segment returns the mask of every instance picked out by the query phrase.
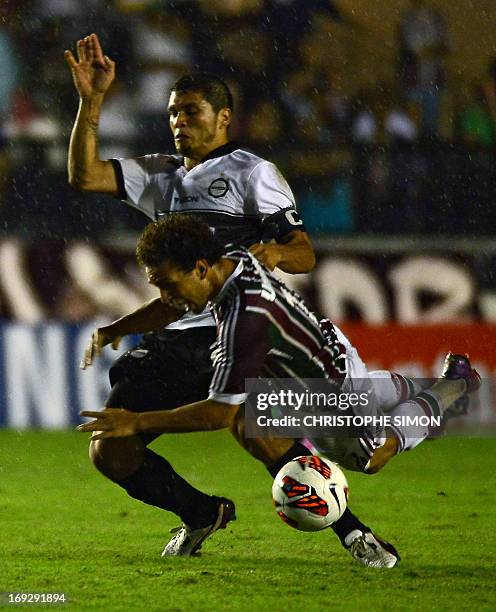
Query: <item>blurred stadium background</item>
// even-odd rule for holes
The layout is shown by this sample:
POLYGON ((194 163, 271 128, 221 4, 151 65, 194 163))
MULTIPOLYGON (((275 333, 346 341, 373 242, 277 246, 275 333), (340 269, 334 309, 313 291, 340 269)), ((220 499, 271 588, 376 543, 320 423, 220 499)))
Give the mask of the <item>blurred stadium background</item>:
MULTIPOLYGON (((496 209, 493 201, 496 190, 496 49, 494 41, 496 6, 493 0, 380 0, 162 0, 3 0, 0 10, 0 426, 22 429, 33 427, 65 428, 76 421, 79 408, 98 408, 106 391, 109 354, 88 372, 77 369, 82 351, 97 320, 116 318, 151 296, 132 255, 136 237, 147 220, 109 197, 80 195, 67 186, 65 165, 68 140, 78 102, 62 53, 80 37, 96 31, 107 54, 117 61, 118 77, 105 105, 100 131, 101 157, 122 157, 173 149, 164 112, 169 86, 183 73, 196 69, 212 71, 227 79, 235 94, 234 139, 278 164, 291 185, 319 257, 313 274, 289 279, 326 315, 343 325, 370 364, 428 376, 437 372, 446 350, 468 351, 489 382, 496 372, 496 209)), ((496 422, 493 386, 488 383, 473 413, 462 422, 484 426, 496 422)))

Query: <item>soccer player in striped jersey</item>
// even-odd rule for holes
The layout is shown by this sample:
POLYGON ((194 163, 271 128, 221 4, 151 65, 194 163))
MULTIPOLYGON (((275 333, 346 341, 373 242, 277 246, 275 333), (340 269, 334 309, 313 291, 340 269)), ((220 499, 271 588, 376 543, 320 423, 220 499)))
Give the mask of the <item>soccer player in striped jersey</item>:
MULTIPOLYGON (((245 380, 257 378, 327 379, 332 388, 360 391, 372 388, 374 379, 345 335, 327 319, 321 319, 306 304, 301 296, 288 288, 245 249, 225 252, 206 224, 194 217, 171 217, 149 225, 138 242, 137 255, 141 264, 145 266, 149 281, 159 289, 162 301, 174 300, 195 313, 199 313, 209 304, 217 324, 217 337, 213 356, 214 370, 208 398, 172 410, 136 413, 117 409, 83 413, 83 415, 96 417, 96 421, 80 426, 81 431, 100 431, 96 440, 133 435, 137 433, 173 433, 230 428, 243 432, 243 414, 241 408, 246 399, 245 380)), ((316 446, 348 469, 373 473, 378 471, 397 453, 415 446, 430 433, 427 426, 413 435, 397 426, 389 432, 364 430, 359 438, 347 437, 338 445, 334 439, 316 439, 316 446)), ((432 412, 442 413, 463 394, 477 389, 481 380, 466 357, 449 355, 442 376, 433 386, 407 401, 390 408, 399 395, 382 384, 378 399, 390 413, 421 415, 432 412)), ((395 549, 368 532, 352 538, 350 547, 358 559, 371 559, 376 548, 382 548, 382 557, 366 564, 387 567, 395 565, 398 559, 395 549)), ((283 465, 295 440, 269 439, 273 455, 270 460, 283 465)), ((389 374, 390 388, 395 389, 397 380, 389 374)), ((388 378, 382 371, 378 376, 382 383, 388 378)), ((240 442, 250 444, 239 435, 240 442)), ((384 407, 375 405, 379 413, 384 407)))
MULTIPOLYGON (((69 147, 68 167, 70 184, 81 191, 104 193, 115 196, 152 219, 181 214, 201 213, 221 241, 250 247, 251 252, 271 270, 277 267, 288 273, 308 272, 316 261, 311 244, 297 213, 291 188, 273 164, 229 142, 228 131, 232 113, 232 96, 224 82, 212 75, 199 74, 182 77, 172 89, 167 108, 176 154, 153 154, 131 159, 105 160, 99 157, 98 130, 101 107, 114 77, 115 63, 102 52, 97 36, 93 34, 77 42, 77 60, 69 50, 64 53, 81 100, 69 147)), ((122 335, 148 332, 138 346, 122 355, 110 370, 111 392, 105 404, 109 407, 122 407, 137 411, 147 408, 174 408, 206 396, 212 373, 209 345, 215 340, 215 323, 210 313, 185 314, 179 302, 155 299, 128 316, 94 332, 82 365, 88 367, 104 345, 110 344, 115 348, 122 335)), ((131 438, 116 440, 93 440, 90 445, 90 457, 97 469, 136 499, 176 513, 192 529, 203 531, 234 516, 234 504, 229 500, 206 495, 181 478, 167 460, 147 447, 156 435, 142 434, 131 438)), ((343 544, 352 531, 368 529, 349 510, 333 527, 343 544)), ((250 452, 265 462, 271 472, 278 466, 269 464, 275 450, 261 441, 252 440, 250 452)), ((197 544, 190 538, 180 546, 165 546, 165 555, 190 555, 197 544)), ((296 442, 286 455, 287 459, 305 452, 305 447, 296 442)))

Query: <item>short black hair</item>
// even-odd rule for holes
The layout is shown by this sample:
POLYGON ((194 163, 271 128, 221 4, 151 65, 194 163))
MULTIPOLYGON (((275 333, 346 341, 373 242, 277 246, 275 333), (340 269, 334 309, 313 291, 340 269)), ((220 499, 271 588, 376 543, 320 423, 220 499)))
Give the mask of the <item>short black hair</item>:
POLYGON ((204 72, 198 72, 185 75, 176 82, 171 89, 171 92, 179 92, 183 93, 190 92, 197 92, 201 93, 206 101, 210 103, 213 109, 216 113, 225 108, 233 109, 233 99, 231 91, 225 82, 220 78, 210 73, 204 72))
POLYGON ((183 271, 188 272, 194 268, 197 261, 201 259, 207 260, 210 265, 214 264, 222 257, 224 250, 221 244, 215 237, 210 227, 196 215, 184 214, 172 214, 148 225, 138 240, 136 251, 137 260, 142 265, 149 267, 157 267, 169 261, 183 271))

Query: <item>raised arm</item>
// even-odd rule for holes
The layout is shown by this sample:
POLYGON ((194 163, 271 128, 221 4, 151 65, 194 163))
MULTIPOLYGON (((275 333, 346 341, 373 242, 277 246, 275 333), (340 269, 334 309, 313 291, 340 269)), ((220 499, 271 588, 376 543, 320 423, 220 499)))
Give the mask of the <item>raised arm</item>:
POLYGON ((77 42, 77 61, 70 50, 66 50, 64 56, 71 70, 75 86, 80 98, 79 108, 71 135, 68 156, 68 175, 70 185, 82 191, 97 192, 118 195, 118 183, 112 162, 105 160, 100 160, 98 149, 98 130, 101 107, 103 103, 104 97, 115 76, 115 64, 108 56, 104 56, 96 33, 92 34, 77 42))

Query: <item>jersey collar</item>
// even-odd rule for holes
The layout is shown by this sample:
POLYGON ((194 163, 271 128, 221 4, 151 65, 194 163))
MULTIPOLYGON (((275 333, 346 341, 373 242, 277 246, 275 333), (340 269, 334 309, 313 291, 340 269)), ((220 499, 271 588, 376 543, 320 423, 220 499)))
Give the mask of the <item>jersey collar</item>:
POLYGON ((233 141, 225 144, 213 150, 206 156, 202 159, 202 163, 208 160, 220 157, 231 153, 240 147, 233 141))
POLYGON ((216 305, 220 303, 225 296, 229 288, 229 286, 241 273, 243 269, 243 262, 241 259, 238 264, 234 270, 226 280, 218 294, 211 300, 212 304, 216 305))
MULTIPOLYGON (((205 161, 217 158, 231 153, 238 149, 239 149, 239 145, 234 141, 232 141, 220 146, 213 150, 206 156, 201 160, 200 164, 204 163, 205 161)), ((178 161, 178 167, 184 167, 184 157, 180 157, 178 161)))

